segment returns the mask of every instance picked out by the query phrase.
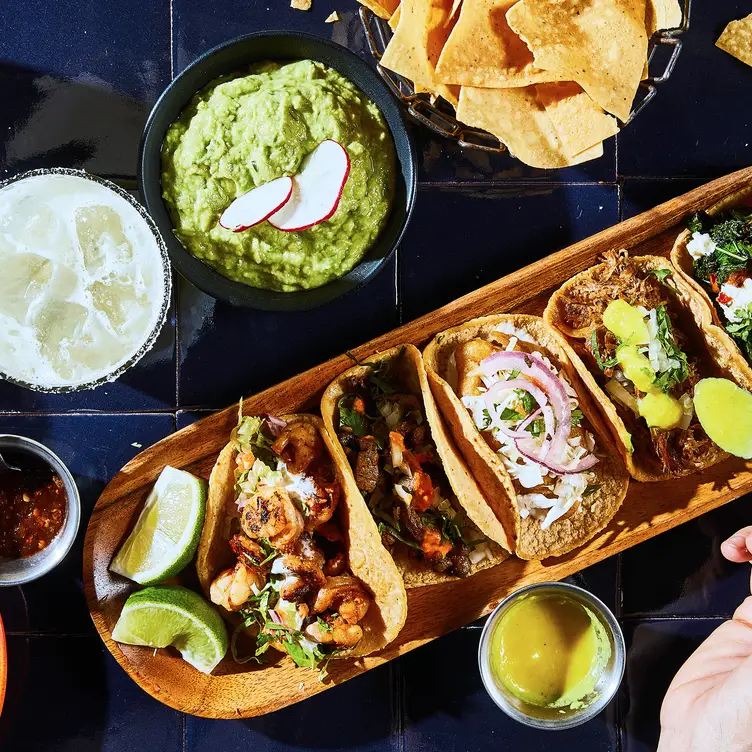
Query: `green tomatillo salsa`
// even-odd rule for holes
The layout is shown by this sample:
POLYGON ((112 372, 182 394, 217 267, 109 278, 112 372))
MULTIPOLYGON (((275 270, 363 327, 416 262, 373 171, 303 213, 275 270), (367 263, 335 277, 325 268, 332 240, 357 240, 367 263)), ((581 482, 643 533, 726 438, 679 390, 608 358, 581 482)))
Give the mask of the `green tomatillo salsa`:
POLYGON ((265 62, 253 66, 250 74, 217 80, 198 93, 166 134, 162 156, 162 193, 171 213, 175 234, 188 251, 224 276, 251 286, 287 292, 318 287, 349 272, 368 251, 385 225, 393 199, 397 160, 392 139, 381 111, 341 74, 318 62, 304 60, 288 63, 265 62), (307 156, 324 140, 334 139, 347 150, 351 167, 336 211, 329 219, 299 232, 281 232, 266 221, 239 233, 221 227, 217 220, 234 199, 263 184, 285 175, 294 176, 307 156))

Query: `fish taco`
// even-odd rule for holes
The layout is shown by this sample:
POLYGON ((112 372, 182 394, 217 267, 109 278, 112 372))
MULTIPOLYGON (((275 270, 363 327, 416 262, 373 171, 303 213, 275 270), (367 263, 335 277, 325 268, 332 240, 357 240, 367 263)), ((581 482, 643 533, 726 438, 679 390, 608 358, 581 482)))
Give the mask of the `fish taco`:
POLYGON ((493 514, 461 456, 456 451, 441 421, 428 385, 420 353, 413 345, 402 345, 374 355, 340 375, 325 391, 321 405, 322 416, 343 464, 350 469, 347 482, 354 493, 362 495, 381 535, 382 541, 393 557, 409 588, 467 576, 498 563, 508 556, 500 544, 506 541, 503 528, 493 514))
POLYGON ((423 352, 429 381, 437 402, 458 445, 506 532, 516 555, 527 560, 562 555, 586 542, 609 522, 618 509, 626 493, 628 480, 601 416, 582 385, 559 337, 539 317, 523 315, 497 315, 476 319, 437 335, 423 352))
POLYGON ((231 647, 236 661, 263 660, 270 648, 289 654, 298 666, 323 669, 331 658, 365 655, 383 647, 397 636, 406 618, 406 595, 399 573, 382 545, 375 526, 359 495, 349 492, 319 417, 299 414, 279 417, 242 416, 226 447, 221 452, 210 477, 207 511, 196 563, 201 586, 226 619, 235 626, 231 647), (242 645, 247 655, 239 657, 242 645))
POLYGON ((679 235, 671 252, 671 262, 693 293, 691 303, 693 311, 707 337, 717 360, 730 370, 738 382, 747 389, 752 388, 752 189, 747 187, 731 195, 706 211, 694 215, 687 221, 687 229, 679 235))
POLYGON ((695 386, 701 378, 730 375, 721 357, 717 359, 719 344, 703 333, 695 315, 696 298, 666 258, 650 256, 631 257, 624 251, 608 251, 599 264, 569 279, 551 298, 543 316, 565 335, 580 375, 603 409, 631 475, 639 481, 655 481, 687 475, 708 468, 729 456, 707 436, 695 414, 693 400, 695 386))

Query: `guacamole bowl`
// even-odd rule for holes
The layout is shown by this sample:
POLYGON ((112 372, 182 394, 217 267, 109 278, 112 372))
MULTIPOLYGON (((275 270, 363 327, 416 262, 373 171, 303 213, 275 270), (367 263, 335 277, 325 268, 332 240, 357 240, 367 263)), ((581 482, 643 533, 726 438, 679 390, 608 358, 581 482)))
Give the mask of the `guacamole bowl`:
MULTIPOLYGON (((416 195, 416 154, 398 103, 376 72, 352 52, 333 42, 303 33, 267 32, 242 36, 206 52, 179 75, 157 101, 146 124, 140 149, 139 182, 144 202, 165 239, 171 261, 181 275, 210 296, 233 305, 269 311, 307 310, 331 301, 364 285, 386 265, 402 236, 410 218, 416 195), (297 63, 325 69, 336 85, 365 104, 354 127, 349 117, 343 141, 356 159, 348 167, 352 187, 341 192, 343 211, 358 212, 357 195, 361 203, 370 202, 361 226, 341 221, 337 227, 337 212, 317 228, 280 232, 271 220, 236 233, 217 223, 217 206, 240 195, 224 194, 224 188, 247 191, 279 175, 263 175, 270 165, 245 155, 229 165, 229 182, 226 152, 220 149, 216 168, 210 163, 208 176, 193 167, 190 151, 175 145, 176 138, 188 142, 197 111, 205 114, 215 90, 220 103, 237 91, 239 96, 253 96, 255 85, 242 88, 243 78, 266 76, 277 67, 294 70, 297 63), (296 290, 295 276, 288 292, 270 288, 264 280, 294 258, 298 274, 310 275, 327 264, 331 253, 333 269, 344 273, 322 284, 308 277, 296 290), (358 168, 357 153, 365 142, 370 165, 378 165, 384 153, 395 156, 389 167, 389 179, 373 188, 373 170, 358 168), (367 140, 369 128, 366 115, 376 124, 381 140, 367 140), (199 207, 189 220, 176 204, 176 195, 184 207, 199 207), (349 246, 368 230, 369 235, 354 252, 349 246), (371 205, 381 210, 378 224, 371 222, 371 205), (195 97, 200 91, 202 101, 198 110, 195 97), (181 181, 178 195, 175 180, 181 181)), ((271 107, 269 114, 250 99, 244 113, 246 128, 259 135, 258 153, 269 154, 268 143, 282 143, 282 158, 300 149, 295 123, 284 126, 271 107)), ((240 109, 225 118, 221 105, 213 125, 231 134, 240 109)), ((216 141, 201 142, 205 129, 198 127, 199 144, 191 144, 195 154, 206 155, 216 141)), ((302 71, 297 74, 306 85, 317 77, 317 71, 302 71)), ((286 174, 295 174, 294 164, 280 169, 286 174)))

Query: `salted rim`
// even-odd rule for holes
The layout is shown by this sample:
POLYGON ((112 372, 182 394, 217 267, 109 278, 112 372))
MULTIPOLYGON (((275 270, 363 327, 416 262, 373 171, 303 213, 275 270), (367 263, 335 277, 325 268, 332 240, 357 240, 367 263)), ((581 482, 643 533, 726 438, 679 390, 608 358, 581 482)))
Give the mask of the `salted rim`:
POLYGON ((65 175, 77 177, 96 182, 115 193, 128 202, 138 213, 145 222, 156 241, 162 263, 163 293, 162 304, 154 325, 146 339, 130 359, 123 363, 114 370, 90 381, 74 384, 55 386, 46 386, 21 380, 9 375, 0 367, 0 378, 6 381, 33 391, 58 394, 94 389, 117 379, 127 370, 136 364, 153 346, 165 323, 172 293, 172 282, 171 267, 165 243, 153 219, 144 206, 118 185, 110 181, 82 170, 71 168, 56 167, 36 169, 15 175, 0 182, 0 191, 12 184, 30 178, 47 175, 65 175))

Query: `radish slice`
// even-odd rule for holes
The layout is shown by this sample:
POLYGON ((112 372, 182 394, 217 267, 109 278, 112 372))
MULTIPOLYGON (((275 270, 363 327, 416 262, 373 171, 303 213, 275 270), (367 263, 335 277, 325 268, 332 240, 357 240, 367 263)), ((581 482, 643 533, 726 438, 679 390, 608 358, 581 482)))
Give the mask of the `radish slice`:
POLYGON ((236 232, 244 231, 266 220, 285 205, 290 199, 293 189, 293 179, 287 176, 283 176, 255 188, 235 199, 223 213, 220 218, 219 223, 223 228, 236 232))
POLYGON ((350 169, 350 160, 346 149, 336 141, 330 139, 322 142, 306 159, 300 172, 294 177, 292 195, 279 211, 269 217, 269 223, 281 231, 294 232, 305 230, 330 218, 337 209, 350 169))

